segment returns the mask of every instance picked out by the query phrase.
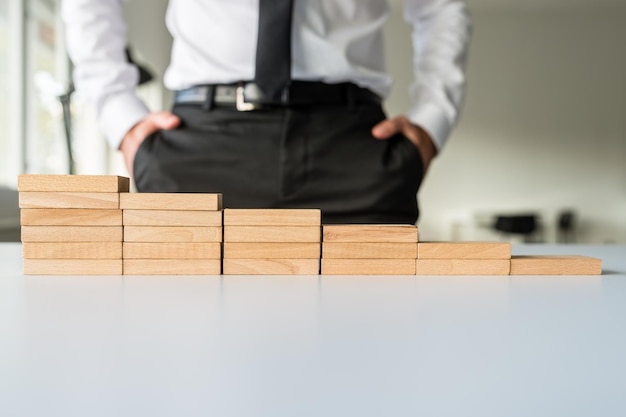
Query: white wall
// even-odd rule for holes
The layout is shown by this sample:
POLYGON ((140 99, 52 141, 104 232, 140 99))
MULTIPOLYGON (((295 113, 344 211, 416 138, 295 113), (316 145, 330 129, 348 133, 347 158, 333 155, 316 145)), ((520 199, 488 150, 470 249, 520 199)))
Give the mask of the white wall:
MULTIPOLYGON (((429 174, 420 194, 422 214, 419 224, 421 236, 427 239, 451 239, 454 223, 469 226, 475 213, 532 209, 540 210, 550 227, 559 209, 572 208, 578 212, 581 222, 580 239, 589 242, 626 242, 626 57, 622 43, 626 36, 626 9, 563 8, 541 9, 474 8, 473 12, 474 32, 468 75, 469 89, 462 121, 429 174)), ((401 7, 396 4, 387 32, 387 52, 396 82, 388 107, 390 114, 402 113, 408 104, 405 87, 411 82, 409 28, 402 20, 401 7)), ((470 230, 463 237, 473 237, 470 230)), ((549 229, 548 238, 555 234, 549 229)))
POLYGON ((172 39, 165 25, 165 16, 168 0, 130 0, 125 3, 125 16, 128 23, 128 39, 135 61, 140 64, 144 65, 154 73, 155 79, 151 86, 157 85, 161 86, 154 91, 142 92, 147 95, 152 95, 152 103, 148 104, 155 110, 159 110, 169 108, 172 96, 170 92, 162 88, 163 78, 164 73, 169 63, 172 39))

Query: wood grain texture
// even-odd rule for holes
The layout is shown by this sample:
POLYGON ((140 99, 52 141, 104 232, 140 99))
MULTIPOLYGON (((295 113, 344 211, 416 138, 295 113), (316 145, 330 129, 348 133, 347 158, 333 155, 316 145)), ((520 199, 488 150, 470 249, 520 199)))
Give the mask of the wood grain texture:
POLYGON ((455 275, 460 276, 509 275, 510 271, 510 260, 495 259, 489 260, 463 259, 418 259, 416 262, 416 271, 417 275, 455 275))
POLYGON ((108 193, 125 193, 129 191, 130 181, 127 177, 100 175, 43 175, 25 174, 18 176, 18 191, 23 192, 78 192, 95 193, 99 192, 108 193))
POLYGON ((147 210, 198 210, 202 211, 211 210, 222 210, 222 194, 184 193, 129 193, 120 195, 120 209, 147 210))
POLYGON ((416 226, 412 225, 323 225, 323 242, 359 242, 363 243, 370 242, 398 242, 413 243, 418 241, 418 230, 416 226))
POLYGON ((224 242, 273 242, 277 243, 282 242, 320 242, 321 237, 320 233, 322 229, 318 226, 224 226, 224 242))
POLYGON ((415 275, 416 270, 415 259, 342 259, 322 258, 321 263, 321 275, 415 275))
POLYGON ((122 242, 25 242, 22 247, 24 259, 122 259, 122 242))
POLYGON ((123 264, 123 269, 124 275, 220 275, 221 271, 221 260, 199 260, 195 259, 187 260, 180 260, 160 259, 156 260, 134 259, 124 259, 123 264))
POLYGON ((224 226, 321 226, 321 210, 317 209, 224 209, 224 226))
POLYGON ((259 243, 225 242, 223 258, 240 259, 266 259, 270 258, 287 259, 320 259, 320 243, 286 243, 282 242, 276 243, 259 243))
POLYGON ((223 259, 223 275, 317 275, 319 274, 319 259, 223 259))
POLYGON ((131 210, 125 209, 123 212, 123 224, 126 226, 211 226, 222 227, 222 211, 180 210, 131 210))
POLYGON ((205 243, 181 243, 125 242, 123 246, 123 259, 217 259, 221 259, 221 244, 213 242, 205 243))
POLYGON ((218 227, 210 226, 206 227, 202 226, 188 227, 147 226, 126 226, 124 229, 124 241, 127 242, 222 242, 222 227, 218 227))
POLYGON ((106 209, 21 209, 20 213, 21 219, 21 225, 26 226, 122 226, 122 210, 106 209))
POLYGON ((402 242, 398 243, 380 242, 325 242, 322 246, 322 258, 349 259, 417 259, 418 251, 417 243, 408 243, 402 242))
POLYGON ((500 242, 420 242, 418 245, 418 259, 511 259, 511 244, 500 242))
POLYGON ((123 238, 123 228, 120 226, 21 226, 21 238, 22 242, 122 242, 123 238))
POLYGON ((57 259, 24 259, 23 263, 25 275, 122 275, 123 264, 121 259, 117 260, 89 260, 73 259, 69 260, 57 259))
POLYGON ((602 275, 602 259, 583 256, 570 255, 572 256, 513 256, 511 260, 511 275, 602 275))
POLYGON ((59 192, 19 192, 19 208, 69 208, 102 209, 119 209, 119 193, 81 193, 59 192))

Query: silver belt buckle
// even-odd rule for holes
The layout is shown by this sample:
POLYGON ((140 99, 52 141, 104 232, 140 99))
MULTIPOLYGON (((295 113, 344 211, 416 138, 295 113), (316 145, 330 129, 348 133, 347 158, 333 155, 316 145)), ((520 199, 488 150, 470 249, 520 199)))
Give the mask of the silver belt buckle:
POLYGON ((243 85, 238 85, 236 89, 236 109, 243 112, 256 110, 262 107, 259 105, 254 103, 246 102, 245 97, 245 91, 243 85))

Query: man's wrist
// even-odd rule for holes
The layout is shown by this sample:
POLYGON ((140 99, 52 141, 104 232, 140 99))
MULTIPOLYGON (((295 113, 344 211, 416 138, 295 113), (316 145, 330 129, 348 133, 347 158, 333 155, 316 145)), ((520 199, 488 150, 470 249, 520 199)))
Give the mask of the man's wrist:
POLYGON ((414 125, 419 133, 419 140, 423 148, 427 150, 429 158, 433 158, 438 154, 438 150, 431 136, 425 129, 418 125, 414 125))
POLYGON ((416 105, 412 108, 407 116, 411 123, 417 126, 427 134, 432 142, 436 149, 437 153, 442 149, 451 132, 453 125, 448 119, 442 109, 432 104, 423 104, 419 105, 416 105))

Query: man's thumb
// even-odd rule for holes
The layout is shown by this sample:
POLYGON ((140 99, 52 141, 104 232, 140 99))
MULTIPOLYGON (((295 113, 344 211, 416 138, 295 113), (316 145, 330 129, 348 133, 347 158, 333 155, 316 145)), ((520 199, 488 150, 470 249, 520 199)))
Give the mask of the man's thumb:
POLYGON ((180 118, 172 113, 168 112, 158 112, 152 114, 150 118, 152 123, 157 130, 161 129, 166 130, 173 129, 177 127, 180 123, 180 118))

